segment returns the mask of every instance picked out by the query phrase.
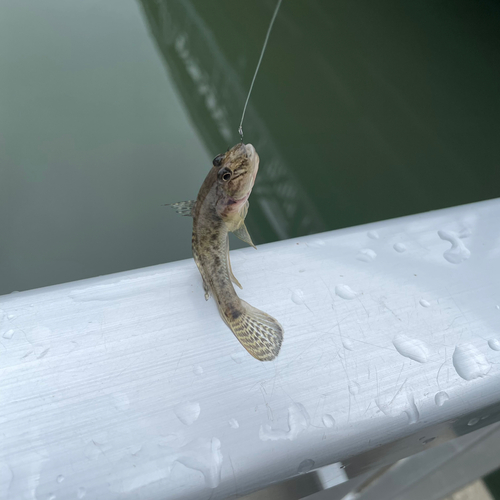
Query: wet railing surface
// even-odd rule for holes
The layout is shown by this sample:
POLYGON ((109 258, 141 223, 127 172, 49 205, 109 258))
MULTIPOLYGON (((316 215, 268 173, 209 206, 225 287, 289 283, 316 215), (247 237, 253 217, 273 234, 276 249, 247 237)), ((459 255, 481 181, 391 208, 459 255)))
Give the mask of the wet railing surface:
POLYGON ((282 350, 275 362, 261 363, 249 356, 220 319, 213 301, 205 302, 199 274, 192 259, 0 297, 0 407, 0 498, 212 499, 233 498, 324 465, 341 462, 350 478, 500 420, 500 231, 500 199, 351 228, 234 251, 231 255, 233 271, 244 287, 239 296, 280 320, 286 332, 282 350))

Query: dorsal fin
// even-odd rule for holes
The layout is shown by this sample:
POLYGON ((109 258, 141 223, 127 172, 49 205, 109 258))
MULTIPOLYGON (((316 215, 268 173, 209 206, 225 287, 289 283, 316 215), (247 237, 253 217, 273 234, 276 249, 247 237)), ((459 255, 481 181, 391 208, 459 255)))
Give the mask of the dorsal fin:
POLYGON ((167 204, 163 206, 169 206, 173 208, 177 213, 183 216, 193 216, 193 212, 196 202, 196 200, 190 200, 188 201, 184 201, 171 204, 167 204))

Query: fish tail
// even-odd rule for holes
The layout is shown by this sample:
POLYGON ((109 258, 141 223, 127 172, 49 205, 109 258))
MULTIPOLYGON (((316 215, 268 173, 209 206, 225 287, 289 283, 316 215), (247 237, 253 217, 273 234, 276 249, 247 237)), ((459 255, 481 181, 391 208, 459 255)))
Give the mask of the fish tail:
POLYGON ((283 328, 276 319, 264 312, 254 307, 241 299, 238 307, 236 307, 226 312, 221 312, 223 319, 246 350, 255 358, 261 361, 269 361, 275 359, 279 352, 281 347, 284 332, 283 328))

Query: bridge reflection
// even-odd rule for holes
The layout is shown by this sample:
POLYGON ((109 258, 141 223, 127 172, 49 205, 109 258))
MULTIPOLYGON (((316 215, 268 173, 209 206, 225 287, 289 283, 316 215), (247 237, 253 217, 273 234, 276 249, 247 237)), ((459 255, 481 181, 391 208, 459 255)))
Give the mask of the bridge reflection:
MULTIPOLYGON (((199 11, 199 5, 190 0, 173 1, 140 0, 146 18, 155 41, 187 111, 206 146, 214 155, 239 141, 237 128, 250 81, 243 81, 238 70, 238 60, 228 56, 228 46, 215 37, 212 30, 218 27, 210 25, 199 11)), ((265 114, 256 109, 250 99, 244 125, 245 139, 255 145, 261 158, 261 167, 251 199, 251 210, 247 220, 254 239, 261 242, 326 231, 326 225, 297 178, 289 168, 279 146, 265 120, 265 114)), ((260 47, 263 41, 252 40, 260 47)))

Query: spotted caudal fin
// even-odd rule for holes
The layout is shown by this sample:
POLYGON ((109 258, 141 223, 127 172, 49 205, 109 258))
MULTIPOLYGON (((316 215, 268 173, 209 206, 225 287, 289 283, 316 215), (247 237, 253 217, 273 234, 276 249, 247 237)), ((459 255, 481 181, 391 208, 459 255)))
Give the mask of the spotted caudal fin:
POLYGON ((197 200, 191 200, 187 201, 179 202, 171 204, 167 204, 164 206, 169 206, 173 208, 177 213, 183 216, 193 216, 192 212, 193 212, 196 201, 197 200))
POLYGON ((241 300, 239 307, 233 309, 226 313, 221 311, 221 315, 226 323, 246 350, 255 358, 261 361, 269 361, 275 359, 280 350, 283 338, 284 331, 282 327, 274 318, 262 311, 241 300))

